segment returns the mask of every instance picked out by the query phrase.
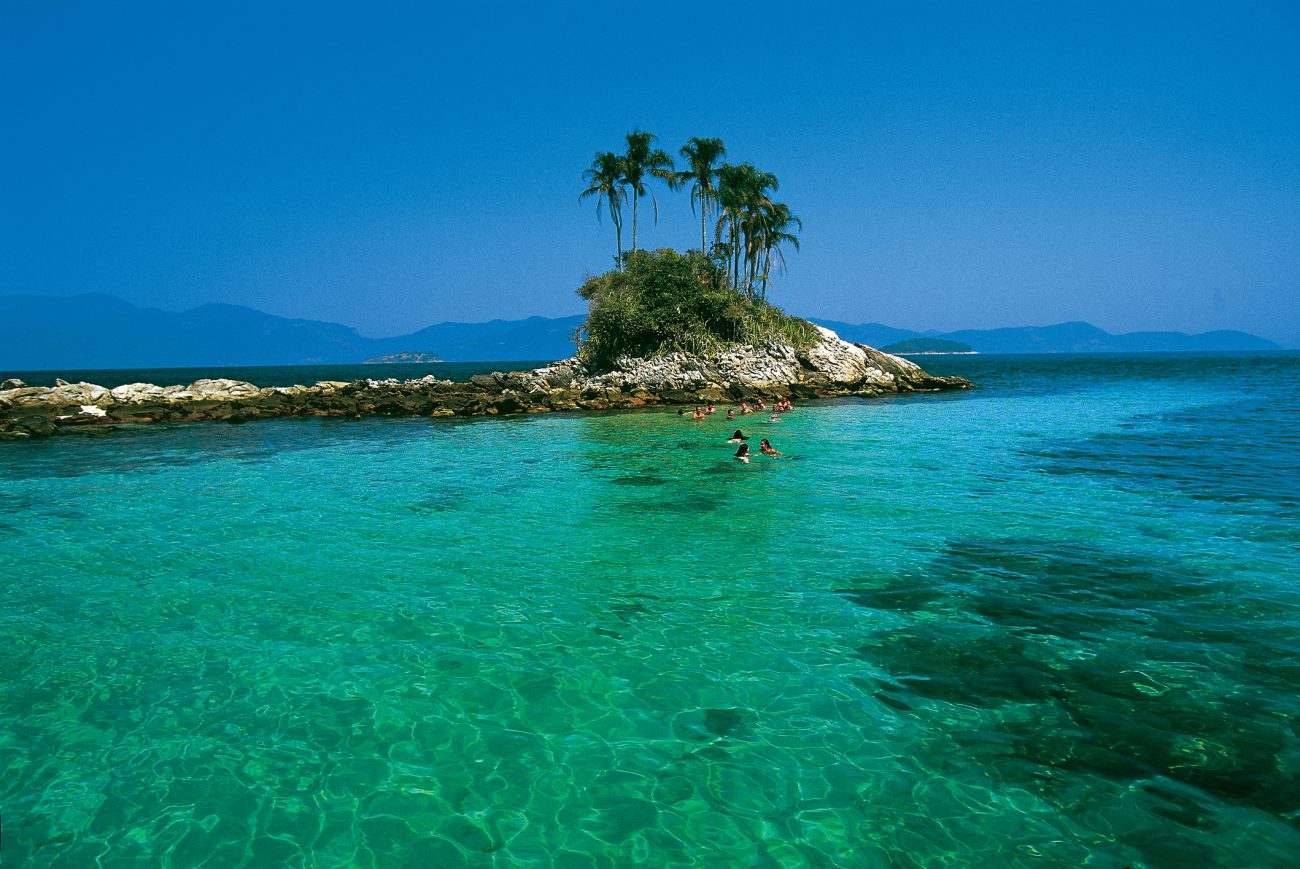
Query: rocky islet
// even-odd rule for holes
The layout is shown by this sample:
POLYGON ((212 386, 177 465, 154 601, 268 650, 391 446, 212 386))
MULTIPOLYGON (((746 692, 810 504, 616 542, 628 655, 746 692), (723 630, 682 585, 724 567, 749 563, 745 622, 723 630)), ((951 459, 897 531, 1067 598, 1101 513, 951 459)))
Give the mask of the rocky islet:
POLYGON ((441 379, 321 381, 309 386, 265 387, 228 379, 202 379, 187 386, 134 383, 108 389, 94 384, 57 381, 55 387, 30 387, 15 379, 0 383, 0 439, 20 440, 72 433, 105 433, 115 425, 173 421, 225 420, 232 422, 287 416, 458 416, 614 409, 792 395, 798 398, 861 396, 970 388, 963 378, 933 376, 906 359, 840 339, 834 332, 819 327, 820 340, 805 351, 778 342, 756 347, 739 347, 708 357, 678 352, 650 358, 620 358, 609 371, 593 372, 575 357, 532 370, 475 375, 467 383, 441 379))

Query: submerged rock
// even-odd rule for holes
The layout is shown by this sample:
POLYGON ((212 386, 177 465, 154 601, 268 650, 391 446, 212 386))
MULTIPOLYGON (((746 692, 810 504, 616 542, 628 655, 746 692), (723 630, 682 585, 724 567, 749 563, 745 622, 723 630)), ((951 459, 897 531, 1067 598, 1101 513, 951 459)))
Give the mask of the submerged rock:
POLYGON ((66 427, 174 420, 228 420, 232 422, 281 416, 454 416, 535 413, 563 410, 629 408, 660 404, 691 404, 790 395, 800 398, 962 389, 972 385, 962 378, 932 376, 911 361, 841 339, 833 332, 818 326, 820 341, 804 351, 782 343, 736 347, 708 356, 677 352, 649 358, 620 357, 608 371, 593 371, 575 357, 532 370, 475 375, 468 382, 458 383, 429 376, 414 380, 317 381, 314 385, 260 388, 248 382, 225 379, 201 379, 187 386, 132 383, 109 390, 94 384, 57 381, 55 388, 29 387, 16 380, 5 381, 0 392, 0 438, 17 439, 49 436, 66 427))

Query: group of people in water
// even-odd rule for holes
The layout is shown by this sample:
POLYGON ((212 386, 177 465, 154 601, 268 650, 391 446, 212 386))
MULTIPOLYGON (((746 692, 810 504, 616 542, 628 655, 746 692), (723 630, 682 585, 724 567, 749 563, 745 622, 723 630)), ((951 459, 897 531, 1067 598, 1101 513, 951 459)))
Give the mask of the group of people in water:
MULTIPOLYGON (((765 403, 761 397, 751 402, 743 400, 739 403, 739 408, 729 408, 726 413, 726 421, 734 420, 736 414, 747 415, 768 410, 765 403)), ((744 435, 740 429, 736 429, 726 443, 739 445, 733 458, 741 462, 748 463, 751 457, 750 446, 744 442, 751 438, 744 435)), ((781 422, 779 414, 793 410, 793 404, 789 396, 777 398, 773 404, 769 422, 781 422)), ((697 405, 690 415, 691 420, 704 420, 718 411, 713 402, 709 402, 705 405, 697 405)), ((768 438, 761 438, 759 448, 760 454, 775 457, 784 455, 773 447, 768 438)), ((686 416, 685 407, 678 410, 678 416, 686 416)))

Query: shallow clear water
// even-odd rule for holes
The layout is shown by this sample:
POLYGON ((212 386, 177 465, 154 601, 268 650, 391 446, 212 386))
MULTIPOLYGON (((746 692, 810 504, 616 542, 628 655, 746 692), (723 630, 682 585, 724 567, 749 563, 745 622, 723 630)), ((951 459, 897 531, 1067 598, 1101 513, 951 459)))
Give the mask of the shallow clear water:
POLYGON ((469 420, 296 420, 181 426, 0 446, 0 787, 5 865, 334 866, 694 866, 1293 866, 1300 849, 1300 396, 1300 355, 925 359, 931 371, 971 375, 982 387, 968 394, 809 404, 774 424, 749 416, 742 425, 790 455, 737 464, 722 414, 699 424, 662 412, 469 420))

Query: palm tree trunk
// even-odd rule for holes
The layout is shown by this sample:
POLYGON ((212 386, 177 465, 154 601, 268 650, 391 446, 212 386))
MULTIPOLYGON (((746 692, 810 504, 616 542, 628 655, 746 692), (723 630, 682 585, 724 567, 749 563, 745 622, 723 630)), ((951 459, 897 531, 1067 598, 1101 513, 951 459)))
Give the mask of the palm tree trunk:
POLYGON ((739 259, 739 237, 738 226, 733 216, 731 224, 731 229, 730 233, 732 250, 731 253, 731 274, 733 286, 736 290, 740 290, 739 259))
POLYGON ((618 270, 622 272, 623 266, 621 240, 621 220, 615 224, 616 228, 616 248, 617 252, 616 265, 618 270))
POLYGON ((633 225, 632 248, 632 253, 637 252, 637 230, 638 226, 637 215, 637 207, 638 197, 634 189, 632 200, 633 198, 633 225))
POLYGON ((764 270, 762 278, 762 301, 766 302, 766 289, 771 266, 771 250, 770 248, 765 251, 764 266, 764 270))
POLYGON ((708 208, 708 199, 707 194, 702 193, 700 198, 701 216, 701 254, 707 256, 708 252, 707 247, 707 234, 706 227, 708 208))

